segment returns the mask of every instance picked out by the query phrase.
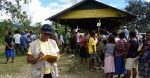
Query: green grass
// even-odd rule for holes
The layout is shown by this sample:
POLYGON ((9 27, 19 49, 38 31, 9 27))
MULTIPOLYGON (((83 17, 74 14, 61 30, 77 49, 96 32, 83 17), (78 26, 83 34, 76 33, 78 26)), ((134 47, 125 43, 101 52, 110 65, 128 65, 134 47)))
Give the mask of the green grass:
MULTIPOLYGON (((101 71, 98 71, 98 70, 94 72, 89 71, 88 66, 88 64, 80 64, 80 58, 77 56, 75 56, 75 58, 68 57, 71 56, 67 54, 62 56, 61 56, 60 60, 58 62, 58 68, 60 72, 61 78, 104 78, 99 76, 104 76, 101 73, 101 71)), ((11 62, 11 58, 8 64, 4 64, 2 63, 6 61, 6 59, 4 53, 4 46, 0 46, 0 60, 3 62, 0 62, 0 78, 31 78, 31 65, 26 62, 26 58, 25 54, 24 56, 16 56, 15 59, 15 63, 9 63, 11 62)))
POLYGON ((1 46, 0 51, 0 61, 1 59, 0 66, 0 75, 4 75, 9 74, 10 75, 11 74, 15 75, 13 74, 19 74, 25 71, 22 70, 24 69, 25 70, 28 66, 29 68, 29 64, 27 64, 26 60, 26 56, 17 56, 15 57, 15 61, 14 62, 16 63, 11 63, 11 57, 9 60, 8 64, 4 64, 4 63, 6 60, 4 52, 4 48, 5 47, 1 46))

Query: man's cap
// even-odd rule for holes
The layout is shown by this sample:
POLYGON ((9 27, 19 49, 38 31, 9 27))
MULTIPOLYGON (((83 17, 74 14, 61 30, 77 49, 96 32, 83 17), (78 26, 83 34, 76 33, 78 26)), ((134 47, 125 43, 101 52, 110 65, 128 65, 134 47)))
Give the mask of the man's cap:
POLYGON ((43 33, 47 33, 52 34, 53 30, 52 26, 48 24, 44 24, 41 28, 41 30, 43 33))

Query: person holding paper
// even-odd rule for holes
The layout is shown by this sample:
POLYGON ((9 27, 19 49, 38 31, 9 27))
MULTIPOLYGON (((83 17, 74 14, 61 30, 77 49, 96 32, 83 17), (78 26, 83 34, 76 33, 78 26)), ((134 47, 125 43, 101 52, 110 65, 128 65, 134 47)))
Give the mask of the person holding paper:
POLYGON ((41 31, 40 38, 32 42, 31 42, 27 55, 27 62, 31 64, 32 68, 31 72, 32 78, 53 78, 52 75, 52 66, 56 66, 57 64, 55 62, 58 60, 56 59, 52 59, 51 57, 47 57, 49 58, 43 60, 42 58, 45 58, 45 56, 49 56, 48 55, 53 57, 57 57, 58 58, 59 56, 58 51, 59 53, 59 49, 55 40, 49 38, 52 36, 53 29, 52 26, 48 25, 50 24, 45 24, 41 27, 41 31), (53 64, 54 62, 55 64, 53 64))

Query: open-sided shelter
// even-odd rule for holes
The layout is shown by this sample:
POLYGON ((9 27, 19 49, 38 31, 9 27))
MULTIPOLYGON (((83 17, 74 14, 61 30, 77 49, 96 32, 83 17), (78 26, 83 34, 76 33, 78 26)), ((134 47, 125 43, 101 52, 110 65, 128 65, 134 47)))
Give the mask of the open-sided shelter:
POLYGON ((76 28, 78 26, 79 28, 86 29, 97 29, 97 23, 100 19, 101 23, 101 28, 105 28, 109 30, 115 29, 119 27, 126 22, 131 20, 135 18, 136 18, 136 16, 124 11, 118 9, 113 7, 97 1, 95 0, 84 0, 74 5, 69 8, 64 10, 61 12, 46 19, 47 20, 53 21, 61 24, 64 25, 70 26, 72 28, 76 28))

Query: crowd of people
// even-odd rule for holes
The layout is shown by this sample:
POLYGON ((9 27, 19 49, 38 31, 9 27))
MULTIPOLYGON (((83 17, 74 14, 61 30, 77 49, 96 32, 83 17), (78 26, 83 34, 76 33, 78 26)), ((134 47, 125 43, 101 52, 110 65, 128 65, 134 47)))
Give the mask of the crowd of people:
POLYGON ((93 31, 89 33, 87 31, 82 33, 80 33, 74 30, 71 32, 69 33, 72 34, 68 37, 67 35, 62 35, 64 36, 60 39, 62 40, 64 39, 70 41, 70 43, 69 44, 64 42, 62 46, 66 45, 71 48, 71 51, 73 55, 79 54, 81 58, 81 63, 86 63, 88 59, 89 64, 89 68, 92 72, 93 71, 97 70, 97 65, 99 70, 104 70, 104 73, 106 73, 108 77, 106 78, 113 78, 114 74, 117 78, 123 77, 124 78, 130 78, 132 75, 132 78, 137 78, 138 76, 138 75, 142 78, 150 78, 150 45, 149 40, 150 42, 150 35, 149 37, 150 32, 147 32, 146 34, 146 38, 140 39, 137 30, 131 31, 129 32, 126 26, 124 26, 122 31, 115 32, 109 33, 105 30, 100 31, 100 35, 94 31, 93 31), (137 67, 139 72, 137 74, 137 67))
POLYGON ((52 33, 52 27, 47 24, 46 24, 42 26, 40 35, 37 39, 36 34, 32 32, 28 33, 27 31, 21 33, 21 36, 16 30, 14 36, 13 34, 13 37, 11 32, 9 32, 5 39, 6 47, 6 52, 5 52, 7 60, 6 63, 8 63, 9 58, 12 57, 12 62, 13 64, 14 60, 15 51, 17 55, 27 53, 27 62, 32 64, 33 71, 32 72, 33 78, 52 78, 52 75, 50 71, 50 66, 53 66, 55 70, 57 70, 56 76, 57 75, 58 77, 58 72, 57 65, 56 61, 59 59, 53 61, 49 59, 44 61, 39 61, 39 59, 45 55, 51 54, 54 55, 58 55, 59 57, 59 47, 62 53, 66 52, 76 56, 76 55, 80 55, 81 59, 81 63, 87 64, 89 65, 89 69, 90 71, 103 70, 107 77, 108 78, 113 78, 114 74, 117 78, 123 77, 121 78, 129 78, 131 77, 136 78, 138 74, 141 78, 150 78, 150 32, 146 32, 146 38, 143 38, 142 42, 140 42, 137 31, 128 31, 127 27, 123 27, 125 28, 121 31, 118 31, 110 33, 109 32, 105 30, 101 30, 100 32, 92 31, 90 32, 86 31, 82 33, 79 33, 77 29, 72 30, 68 30, 67 34, 63 33, 62 33, 59 38, 57 33, 52 33), (139 72, 137 74, 137 67, 139 72), (12 43, 14 40, 14 44, 12 43), (30 42, 30 47, 29 45, 30 42), (14 45, 14 50, 13 48, 14 45))
POLYGON ((16 30, 13 32, 9 31, 7 35, 5 37, 5 44, 6 46, 5 51, 5 55, 7 60, 6 61, 6 65, 8 62, 10 57, 11 59, 12 57, 12 63, 14 63, 14 56, 17 55, 23 55, 27 53, 29 45, 29 43, 37 39, 37 37, 35 33, 31 31, 29 32, 26 30, 20 33, 18 32, 20 31, 16 30))

